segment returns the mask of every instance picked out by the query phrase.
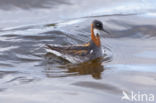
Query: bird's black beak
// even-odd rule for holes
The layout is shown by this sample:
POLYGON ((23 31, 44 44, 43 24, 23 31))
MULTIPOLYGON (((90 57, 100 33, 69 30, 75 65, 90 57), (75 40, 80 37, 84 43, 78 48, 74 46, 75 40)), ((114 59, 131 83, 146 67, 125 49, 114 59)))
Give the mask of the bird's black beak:
POLYGON ((102 31, 110 35, 110 32, 106 31, 108 30, 102 29, 102 31))

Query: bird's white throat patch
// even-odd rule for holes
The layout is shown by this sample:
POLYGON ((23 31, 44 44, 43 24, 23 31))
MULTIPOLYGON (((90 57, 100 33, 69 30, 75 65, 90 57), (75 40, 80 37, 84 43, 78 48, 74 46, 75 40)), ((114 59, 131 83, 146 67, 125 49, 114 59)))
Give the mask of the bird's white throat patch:
POLYGON ((96 29, 94 29, 94 35, 96 36, 98 35, 96 34, 101 35, 101 32, 103 31, 96 29))

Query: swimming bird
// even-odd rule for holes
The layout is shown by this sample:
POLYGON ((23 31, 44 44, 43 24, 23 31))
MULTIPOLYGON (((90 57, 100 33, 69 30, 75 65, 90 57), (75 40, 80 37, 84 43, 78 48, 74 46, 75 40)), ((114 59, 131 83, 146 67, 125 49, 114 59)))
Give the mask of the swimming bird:
POLYGON ((104 53, 102 49, 100 38, 100 35, 104 33, 102 32, 105 32, 109 34, 110 33, 105 30, 104 31, 103 24, 102 22, 98 20, 94 20, 91 24, 91 40, 87 43, 80 45, 61 46, 51 45, 46 45, 47 49, 46 47, 47 52, 52 53, 58 56, 60 56, 72 62, 75 61, 81 62, 93 60, 97 58, 102 57, 104 53))

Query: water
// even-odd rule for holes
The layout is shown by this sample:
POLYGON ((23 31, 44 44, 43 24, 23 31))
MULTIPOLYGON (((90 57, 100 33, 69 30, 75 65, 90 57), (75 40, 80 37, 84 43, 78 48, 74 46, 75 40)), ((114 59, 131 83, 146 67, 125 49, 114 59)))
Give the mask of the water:
POLYGON ((19 2, 19 0, 1 0, 0 3, 0 75, 0 102, 4 103, 8 103, 12 102, 17 103, 66 103, 70 102, 79 103, 109 103, 117 103, 126 102, 121 100, 123 90, 129 93, 132 91, 138 92, 139 91, 147 94, 151 93, 156 96, 156 30, 156 10, 155 6, 156 2, 153 0, 139 0, 141 1, 133 0, 130 1, 126 0, 117 0, 119 1, 109 0, 92 1, 60 0, 55 1, 47 0, 23 0, 19 2), (50 54, 46 54, 44 47, 45 44, 50 44, 67 45, 84 43, 90 39, 90 24, 95 18, 102 21, 105 29, 111 33, 111 35, 103 35, 101 39, 102 43, 102 46, 108 48, 112 54, 109 59, 101 63, 97 61, 93 62, 82 63, 78 65, 74 65, 63 59, 50 54))

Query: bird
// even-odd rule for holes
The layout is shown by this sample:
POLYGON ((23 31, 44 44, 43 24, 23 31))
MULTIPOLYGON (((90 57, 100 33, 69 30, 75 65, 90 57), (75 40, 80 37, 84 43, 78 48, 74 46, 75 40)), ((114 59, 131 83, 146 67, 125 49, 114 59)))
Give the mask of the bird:
POLYGON ((103 23, 101 21, 97 20, 93 20, 91 24, 91 40, 88 42, 84 44, 76 45, 63 46, 53 45, 46 44, 46 51, 50 53, 52 53, 58 56, 61 56, 71 62, 83 62, 93 60, 99 58, 103 56, 104 52, 101 45, 100 36, 101 35, 105 32, 108 34, 110 33, 103 28, 103 23))

